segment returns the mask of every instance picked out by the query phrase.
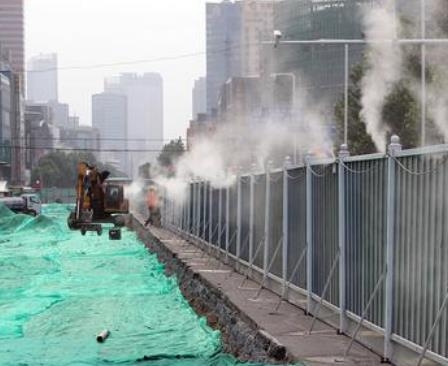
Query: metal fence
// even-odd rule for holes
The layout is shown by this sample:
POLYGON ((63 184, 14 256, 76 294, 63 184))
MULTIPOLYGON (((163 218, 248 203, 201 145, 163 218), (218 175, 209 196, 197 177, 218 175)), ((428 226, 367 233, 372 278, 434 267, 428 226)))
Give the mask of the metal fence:
POLYGON ((233 185, 225 188, 212 187, 206 182, 191 183, 183 208, 171 212, 175 206, 168 196, 164 214, 166 225, 206 244, 210 245, 227 258, 232 256, 239 264, 255 268, 263 277, 263 285, 267 279, 279 283, 283 299, 290 299, 289 294, 302 294, 306 300, 308 313, 318 317, 323 311, 332 312, 337 316, 331 322, 343 332, 375 349, 385 359, 401 364, 399 348, 407 350, 419 366, 424 358, 446 365, 448 361, 448 184, 448 145, 403 151, 394 139, 387 154, 350 157, 343 151, 338 159, 320 160, 307 159, 303 166, 293 166, 287 161, 283 170, 256 172, 238 177, 233 185), (374 333, 373 337, 364 337, 360 331, 364 327, 374 333))

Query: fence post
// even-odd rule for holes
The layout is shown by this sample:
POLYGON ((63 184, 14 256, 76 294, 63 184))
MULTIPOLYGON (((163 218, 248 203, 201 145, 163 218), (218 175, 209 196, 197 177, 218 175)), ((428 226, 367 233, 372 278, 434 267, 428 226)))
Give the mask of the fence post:
POLYGON ((289 180, 288 177, 289 175, 288 170, 291 166, 291 159, 288 155, 285 159, 283 173, 283 217, 282 234, 283 238, 282 245, 282 273, 283 283, 282 296, 286 296, 286 290, 288 274, 288 251, 289 239, 288 234, 289 229, 288 225, 289 221, 289 209, 288 205, 289 191, 288 184, 289 180))
POLYGON ((240 172, 239 170, 237 177, 237 228, 236 249, 236 255, 238 262, 240 258, 241 246, 241 241, 242 219, 242 184, 240 172))
POLYGON ((339 153, 338 176, 338 202, 339 216, 338 220, 339 228, 338 227, 339 235, 339 250, 340 254, 339 265, 339 293, 340 315, 339 334, 345 334, 347 330, 346 303, 346 227, 345 214, 346 216, 345 207, 345 178, 344 159, 350 156, 347 144, 342 144, 339 153))
POLYGON ((254 213, 255 191, 254 193, 255 185, 255 177, 256 165, 252 163, 252 169, 250 177, 250 206, 249 229, 249 263, 253 263, 254 257, 253 259, 254 239, 254 213))
POLYGON ((387 205, 386 220, 387 224, 386 231, 386 282, 385 305, 385 323, 384 354, 383 361, 388 363, 391 359, 392 351, 392 346, 391 341, 393 329, 393 307, 394 309, 393 298, 394 293, 393 288, 394 275, 395 229, 395 193, 396 189, 395 180, 395 157, 397 153, 401 151, 400 138, 393 134, 389 148, 387 182, 387 205))
POLYGON ((270 238, 270 232, 271 204, 270 200, 271 196, 270 177, 270 171, 272 167, 272 162, 268 160, 266 167, 266 186, 265 195, 266 193, 265 200, 265 229, 264 252, 263 262, 264 274, 265 279, 268 274, 267 272, 269 264, 269 260, 270 238))
POLYGON ((313 192, 312 187, 312 175, 310 163, 311 157, 310 155, 307 155, 305 159, 306 167, 306 223, 307 257, 307 313, 311 315, 312 307, 312 293, 313 289, 312 285, 313 273, 313 237, 312 232, 313 226, 312 213, 313 215, 312 204, 312 196, 313 192))

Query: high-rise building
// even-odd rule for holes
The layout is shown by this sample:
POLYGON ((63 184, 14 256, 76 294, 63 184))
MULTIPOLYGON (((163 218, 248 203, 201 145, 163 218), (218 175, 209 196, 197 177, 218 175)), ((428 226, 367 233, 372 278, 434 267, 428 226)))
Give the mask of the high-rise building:
POLYGON ((57 67, 58 63, 56 54, 42 54, 32 58, 28 61, 27 80, 27 99, 36 102, 41 102, 58 101, 58 84, 57 67))
POLYGON ((262 42, 268 40, 272 39, 274 28, 274 8, 275 0, 243 0, 241 3, 242 18, 241 37, 241 64, 242 76, 247 77, 259 76, 261 73, 261 60, 262 42))
POLYGON ((222 86, 227 80, 233 77, 250 77, 259 76, 262 72, 262 42, 272 38, 274 27, 274 4, 279 0, 246 0, 234 1, 224 0, 220 3, 206 3, 206 23, 207 33, 206 37, 207 49, 207 112, 211 113, 212 109, 216 108, 219 100, 222 86))
POLYGON ((23 73, 24 69, 24 0, 0 0, 0 46, 2 50, 6 50, 9 54, 13 72, 18 73, 23 73))
POLYGON ((53 113, 53 122, 56 127, 61 128, 70 128, 69 119, 69 105, 65 103, 62 103, 51 101, 47 103, 51 106, 53 113))
MULTIPOLYGON (((8 78, 11 86, 11 139, 14 141, 24 141, 25 135, 24 110, 24 49, 24 0, 0 0, 0 69, 2 74, 8 78)), ((18 146, 13 146, 10 151, 11 153, 11 162, 10 179, 12 184, 23 184, 25 179, 25 150, 18 146)))
MULTIPOLYGON (((88 126, 78 126, 75 128, 68 128, 61 130, 61 139, 64 143, 64 147, 76 149, 81 151, 84 150, 89 150, 96 154, 100 150, 101 146, 101 141, 100 133, 98 129, 88 126)), ((120 165, 116 168, 120 169, 120 165)))
POLYGON ((105 80, 105 92, 109 93, 125 95, 127 98, 127 138, 132 149, 130 150, 141 150, 129 153, 129 170, 126 172, 133 177, 137 175, 139 166, 146 163, 155 161, 163 145, 163 122, 164 118, 163 105, 163 80, 160 74, 156 73, 146 73, 142 75, 130 73, 126 73, 116 77, 105 80))
POLYGON ((11 158, 11 109, 11 84, 9 79, 0 73, 0 180, 10 180, 11 158))
MULTIPOLYGON (((296 40, 339 39, 363 39, 362 16, 361 18, 362 7, 375 2, 377 0, 337 0, 327 1, 301 0, 283 0, 275 3, 275 11, 274 28, 282 31, 283 39, 296 40)), ((264 47, 264 68, 267 73, 293 73, 298 85, 306 94, 332 106, 343 91, 344 79, 344 47, 340 45, 303 45, 287 46, 275 48, 269 45, 264 47)), ((357 64, 362 60, 364 48, 362 45, 350 45, 349 60, 351 66, 357 64)))
POLYGON ((211 113, 212 109, 216 108, 219 97, 219 92, 223 84, 232 76, 241 76, 242 72, 241 57, 241 31, 242 21, 241 2, 233 2, 225 0, 220 3, 206 3, 206 47, 207 59, 206 63, 207 75, 207 112, 211 113))
POLYGON ((128 157, 126 151, 128 144, 126 140, 127 136, 127 96, 108 93, 100 93, 92 96, 92 127, 98 130, 100 134, 102 151, 101 156, 101 160, 106 163, 111 163, 118 167, 122 172, 127 172, 128 164, 128 157))
POLYGON ((80 125, 80 118, 77 116, 69 116, 69 124, 68 128, 71 129, 75 129, 79 127, 80 125))
POLYGON ((202 114, 207 112, 207 107, 206 84, 206 77, 201 77, 195 81, 192 93, 192 116, 194 120, 198 114, 202 114))
POLYGON ((51 106, 47 103, 39 103, 27 102, 25 109, 25 136, 24 141, 26 141, 29 148, 26 151, 26 166, 30 171, 36 167, 40 159, 52 151, 53 149, 58 147, 59 135, 59 131, 54 127, 53 120, 53 112, 51 106))

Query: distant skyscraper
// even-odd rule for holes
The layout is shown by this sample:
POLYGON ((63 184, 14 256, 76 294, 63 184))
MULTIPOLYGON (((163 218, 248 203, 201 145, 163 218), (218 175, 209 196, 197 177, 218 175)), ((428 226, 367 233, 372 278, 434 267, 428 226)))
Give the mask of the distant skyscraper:
POLYGON ((241 48, 241 71, 243 77, 258 76, 261 74, 261 55, 262 49, 261 45, 263 41, 272 39, 274 28, 274 7, 275 1, 271 0, 242 0, 242 6, 241 48))
POLYGON ((241 51, 240 47, 241 41, 241 3, 225 0, 220 3, 206 3, 206 41, 207 63, 207 110, 209 114, 217 105, 219 92, 223 84, 232 76, 240 76, 242 72, 241 66, 241 51))
POLYGON ((24 0, 0 0, 0 48, 4 51, 6 50, 9 54, 13 71, 19 73, 23 73, 24 69, 24 0))
POLYGON ((206 84, 206 77, 201 77, 195 81, 194 86, 192 93, 192 115, 193 113, 192 119, 196 119, 197 115, 201 113, 207 113, 207 107, 206 84))
POLYGON ((31 101, 39 102, 58 101, 58 82, 57 67, 58 63, 56 54, 44 54, 33 57, 28 61, 27 84, 27 99, 31 101))
POLYGON ((10 80, 0 73, 0 180, 7 180, 10 178, 11 160, 11 151, 9 147, 12 143, 11 138, 11 87, 10 80))
POLYGON ((261 46, 262 41, 271 39, 274 28, 274 3, 278 0, 244 0, 232 2, 225 0, 220 3, 206 3, 207 53, 207 109, 209 113, 217 106, 223 84, 233 77, 249 77, 258 76, 262 73, 261 46))
MULTIPOLYGON (((25 135, 24 112, 24 103, 23 99, 24 93, 24 56, 25 52, 24 47, 24 0, 0 0, 0 67, 2 71, 9 70, 13 72, 1 72, 10 80, 11 88, 12 111, 11 116, 11 139, 15 141, 19 140, 24 141, 25 135)), ((16 146, 11 149, 11 182, 18 184, 23 184, 25 177, 25 150, 16 146)))
POLYGON ((92 127, 99 131, 101 140, 101 148, 103 151, 101 154, 101 160, 104 162, 109 162, 117 165, 123 172, 127 172, 128 159, 125 151, 128 146, 126 141, 127 133, 127 96, 108 93, 100 93, 92 96, 92 127), (108 150, 124 150, 119 152, 107 151, 108 150))
POLYGON ((63 128, 68 128, 70 127, 69 120, 69 105, 64 103, 52 102, 49 103, 53 110, 53 122, 56 127, 63 128))
POLYGON ((156 73, 147 73, 140 75, 130 73, 126 73, 116 77, 105 80, 105 92, 124 95, 127 97, 127 133, 130 149, 137 150, 147 150, 140 152, 135 152, 130 154, 130 175, 137 176, 139 166, 147 162, 154 162, 158 155, 163 145, 163 80, 160 74, 156 73))

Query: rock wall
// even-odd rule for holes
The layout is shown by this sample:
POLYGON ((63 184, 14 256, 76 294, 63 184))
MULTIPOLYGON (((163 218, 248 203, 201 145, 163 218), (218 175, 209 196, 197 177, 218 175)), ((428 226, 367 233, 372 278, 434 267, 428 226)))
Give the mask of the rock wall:
POLYGON ((133 218, 130 221, 130 227, 136 231, 139 237, 145 244, 151 252, 157 254, 160 262, 165 264, 166 273, 177 277, 180 288, 184 296, 199 315, 206 317, 210 326, 221 331, 224 351, 231 354, 244 361, 251 361, 267 363, 284 363, 291 360, 284 346, 278 344, 276 340, 258 328, 256 323, 236 307, 221 290, 213 285, 199 273, 196 272, 180 259, 149 231, 145 229, 137 219, 133 218))

